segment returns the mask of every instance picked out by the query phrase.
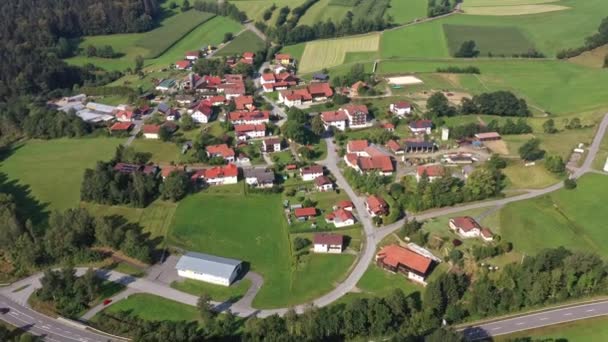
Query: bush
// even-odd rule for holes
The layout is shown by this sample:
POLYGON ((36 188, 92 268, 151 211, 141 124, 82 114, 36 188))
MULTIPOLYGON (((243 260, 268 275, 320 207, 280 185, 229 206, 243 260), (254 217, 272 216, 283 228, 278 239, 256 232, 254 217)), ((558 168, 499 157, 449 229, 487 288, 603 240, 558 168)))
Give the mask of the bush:
POLYGON ((311 244, 311 241, 305 238, 297 237, 296 237, 293 242, 294 248, 297 251, 303 249, 311 244))
POLYGON ((564 185, 565 189, 571 190, 576 188, 577 186, 577 184, 575 180, 573 179, 568 179, 564 180, 564 185))

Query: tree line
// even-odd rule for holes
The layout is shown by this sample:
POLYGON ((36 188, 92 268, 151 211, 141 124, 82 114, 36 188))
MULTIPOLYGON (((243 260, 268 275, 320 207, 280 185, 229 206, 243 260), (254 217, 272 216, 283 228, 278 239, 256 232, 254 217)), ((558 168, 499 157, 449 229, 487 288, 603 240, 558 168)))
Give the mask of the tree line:
POLYGON ((583 46, 576 48, 565 49, 558 52, 556 56, 559 59, 563 59, 575 57, 581 54, 586 51, 592 50, 608 43, 608 16, 601 21, 601 22, 598 28, 597 32, 590 36, 586 37, 583 46))
MULTIPOLYGON (((507 119, 501 124, 496 120, 492 120, 486 125, 482 125, 477 123, 473 123, 450 126, 450 136, 454 139, 461 139, 473 137, 475 134, 487 132, 497 132, 504 135, 517 134, 524 134, 533 133, 533 128, 522 118, 518 118, 515 122, 511 118, 507 119)), ((442 126, 445 121, 438 118, 433 121, 436 126, 442 126)))
POLYGON ((193 3, 193 8, 198 11, 213 13, 222 16, 228 17, 233 19, 239 22, 244 22, 248 20, 246 12, 241 11, 233 4, 227 1, 217 2, 219 1, 197 0, 193 3))
POLYGON ((471 98, 463 98, 459 107, 452 105, 443 93, 437 92, 431 95, 427 101, 427 111, 430 117, 453 116, 460 114, 481 114, 505 116, 517 116, 524 117, 532 115, 525 100, 517 97, 511 91, 496 91, 489 93, 484 93, 475 95, 471 98))

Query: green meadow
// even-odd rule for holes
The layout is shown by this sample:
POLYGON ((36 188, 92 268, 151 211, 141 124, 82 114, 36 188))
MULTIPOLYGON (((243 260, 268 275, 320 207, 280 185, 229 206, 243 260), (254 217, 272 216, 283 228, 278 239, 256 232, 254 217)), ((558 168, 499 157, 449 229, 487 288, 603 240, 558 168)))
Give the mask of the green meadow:
POLYGON ((245 52, 257 52, 261 50, 265 47, 265 42, 258 36, 254 32, 247 30, 242 33, 238 36, 232 41, 215 53, 218 56, 229 56, 240 55, 245 52))
MULTIPOLYGON (((196 307, 166 299, 159 296, 148 294, 134 294, 108 307, 104 311, 110 314, 125 311, 129 312, 133 315, 145 320, 156 321, 164 320, 177 321, 196 321, 200 318, 196 307)), ((100 318, 96 316, 91 320, 94 322, 100 318)))

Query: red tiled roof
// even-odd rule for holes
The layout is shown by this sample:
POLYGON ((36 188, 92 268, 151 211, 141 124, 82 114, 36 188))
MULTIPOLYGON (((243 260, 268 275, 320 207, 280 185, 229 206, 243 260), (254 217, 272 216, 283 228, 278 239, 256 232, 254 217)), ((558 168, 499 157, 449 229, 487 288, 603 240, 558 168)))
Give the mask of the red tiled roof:
POLYGON ((218 103, 225 103, 226 101, 226 100, 225 96, 219 95, 215 96, 213 96, 207 99, 208 102, 213 105, 213 104, 218 103))
POLYGON ((183 69, 188 68, 190 65, 190 61, 184 60, 183 60, 175 63, 178 68, 183 69))
POLYGON ((395 129, 395 125, 391 123, 384 123, 382 126, 382 128, 386 129, 389 130, 387 129, 393 130, 395 129))
POLYGON ((314 181, 316 186, 321 186, 329 184, 333 184, 333 183, 328 177, 324 176, 318 176, 314 181))
POLYGON ((393 151, 398 151, 403 150, 402 146, 394 140, 389 140, 386 145, 389 148, 393 151))
POLYGON ((129 122, 115 122, 110 128, 111 131, 127 131, 132 128, 133 124, 129 122))
POLYGON ((289 170, 293 170, 297 169, 297 165, 293 164, 288 164, 287 166, 286 164, 286 169, 289 170))
POLYGON ((328 123, 330 122, 345 121, 348 119, 345 113, 341 111, 333 111, 329 112, 323 112, 321 115, 322 121, 328 123))
POLYGON ((262 142, 266 145, 270 145, 279 144, 281 143, 281 139, 277 138, 269 138, 267 139, 266 139, 262 142))
POLYGON ((128 119, 132 119, 134 113, 131 111, 121 110, 116 113, 116 117, 124 117, 128 119))
POLYGON ((393 104, 393 107, 399 109, 403 109, 410 108, 411 106, 408 102, 402 101, 400 101, 393 104))
POLYGON ((326 216, 327 219, 332 221, 338 218, 340 222, 344 222, 351 219, 354 220, 354 218, 353 214, 349 211, 348 211, 341 208, 327 215, 326 216))
POLYGON ((205 116, 209 117, 213 114, 213 110, 210 105, 212 104, 210 103, 205 100, 200 102, 196 105, 194 107, 194 111, 198 111, 205 115, 205 116))
POLYGON ((199 57, 199 51, 190 51, 186 52, 185 56, 190 57, 199 57))
POLYGON ((481 231, 481 235, 486 238, 490 238, 493 237, 493 233, 487 228, 483 228, 481 231))
POLYGON ((388 206, 388 204, 381 198, 375 195, 370 195, 366 200, 368 206, 372 212, 376 213, 385 212, 388 206))
POLYGON ((312 165, 310 166, 301 168, 300 170, 301 174, 314 174, 323 173, 323 166, 319 165, 312 165))
POLYGON ((314 234, 313 241, 314 244, 329 245, 338 245, 342 246, 343 244, 343 236, 338 234, 320 233, 314 234))
POLYGON ((299 218, 300 217, 312 217, 316 216, 316 208, 312 207, 307 207, 309 208, 296 208, 294 211, 294 215, 299 218))
POLYGON ((251 121, 264 120, 268 120, 270 116, 269 112, 265 111, 258 111, 250 112, 236 111, 238 112, 233 112, 229 113, 229 119, 231 122, 238 121, 251 121))
POLYGON ((366 114, 366 115, 369 114, 369 111, 366 105, 361 105, 349 104, 344 106, 340 109, 342 109, 346 111, 351 115, 358 112, 366 114))
POLYGON ((251 52, 244 52, 242 56, 244 57, 242 58, 250 59, 255 57, 255 53, 251 52))
POLYGON ((360 87, 367 87, 367 84, 365 82, 361 81, 356 81, 351 87, 352 90, 354 91, 358 91, 360 87))
POLYGON ((291 55, 289 54, 276 54, 275 57, 275 59, 280 60, 289 59, 289 60, 291 59, 291 55))
POLYGON ((432 177, 439 177, 443 176, 445 172, 444 168, 440 165, 436 164, 437 165, 426 165, 418 166, 417 169, 417 173, 420 177, 421 176, 426 172, 427 176, 432 177))
POLYGON ((431 128, 432 126, 432 121, 430 120, 425 120, 427 119, 423 120, 417 120, 410 123, 409 126, 410 128, 414 129, 431 128))
POLYGON ((352 140, 348 142, 347 146, 347 150, 350 152, 362 152, 369 146, 369 142, 366 140, 352 140))
POLYGON ((500 139, 501 137, 499 133, 495 132, 488 132, 484 133, 479 133, 474 136, 481 140, 488 139, 500 139))
POLYGON ((257 125, 253 124, 244 124, 242 125, 235 125, 234 128, 236 133, 257 132, 259 132, 264 131, 265 133, 266 128, 265 124, 261 124, 257 125))
POLYGON ((312 83, 307 86, 309 93, 313 96, 320 96, 329 97, 333 96, 333 91, 328 83, 312 83))
POLYGON ((397 267, 400 264, 422 274, 426 274, 432 264, 432 260, 409 249, 401 247, 397 245, 389 245, 384 247, 378 252, 377 257, 379 259, 385 264, 393 267, 397 267))
POLYGON ((336 206, 339 208, 343 209, 348 208, 353 208, 354 206, 353 202, 348 200, 345 200, 338 202, 336 206))
POLYGON ((281 92, 281 96, 286 99, 290 101, 294 101, 299 100, 304 101, 308 101, 312 100, 312 97, 308 89, 303 88, 305 89, 297 89, 285 90, 281 92))
POLYGON ((207 75, 203 77, 205 83, 209 86, 216 86, 221 84, 222 82, 221 78, 217 76, 211 76, 207 75))
POLYGON ((230 177, 238 177, 238 167, 233 164, 229 164, 225 166, 220 166, 208 169, 202 170, 201 175, 206 179, 212 179, 230 177))
POLYGON ((262 75, 262 79, 265 81, 275 81, 275 75, 272 73, 265 73, 263 74, 262 75))
POLYGON ((372 171, 393 172, 394 168, 390 157, 382 155, 367 157, 358 157, 358 164, 359 168, 363 171, 372 171))
POLYGON ((233 149, 228 147, 226 144, 222 144, 218 145, 211 145, 206 147, 206 150, 209 154, 214 155, 220 155, 225 158, 230 157, 234 157, 235 153, 233 149))
POLYGON ((481 229, 481 226, 472 218, 468 216, 463 216, 465 217, 455 217, 450 219, 450 223, 451 221, 457 228, 462 230, 465 232, 467 232, 474 229, 481 229))
POLYGON ((183 171, 185 167, 181 166, 166 166, 161 169, 161 174, 163 178, 165 178, 175 171, 183 171))
POLYGON ((239 96, 234 99, 235 105, 237 110, 243 110, 247 109, 246 106, 251 105, 253 105, 254 101, 252 96, 239 96))
POLYGON ((157 125, 144 125, 142 129, 143 133, 146 134, 155 134, 159 133, 161 126, 157 125))

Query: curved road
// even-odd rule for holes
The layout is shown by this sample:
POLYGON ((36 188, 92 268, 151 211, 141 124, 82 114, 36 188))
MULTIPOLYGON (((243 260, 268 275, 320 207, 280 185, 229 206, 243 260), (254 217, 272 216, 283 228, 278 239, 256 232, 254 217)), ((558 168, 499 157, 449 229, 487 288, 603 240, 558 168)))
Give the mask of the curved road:
MULTIPOLYGON (((34 312, 28 308, 26 302, 27 298, 39 284, 41 273, 17 282, 9 287, 0 289, 0 306, 11 308, 9 312, 0 316, 2 320, 30 331, 35 334, 45 336, 48 341, 106 341, 111 340, 108 336, 90 331, 34 312), (25 284, 31 284, 28 288, 15 291, 25 284)), ((365 209, 364 198, 357 196, 343 176, 338 166, 339 159, 331 138, 327 138, 328 157, 321 162, 336 178, 337 185, 345 191, 355 205, 366 235, 365 245, 357 260, 356 264, 347 278, 330 292, 312 301, 315 306, 322 307, 332 303, 354 289, 373 259, 378 242, 401 227, 406 219, 397 222, 379 229, 375 228, 365 209)), ((549 325, 601 315, 608 314, 608 301, 566 308, 501 320, 495 322, 476 325, 463 329, 468 339, 476 339, 549 325)), ((164 284, 144 279, 136 279, 117 272, 100 270, 101 277, 122 283, 134 292, 145 292, 163 296, 190 305, 196 305, 197 297, 175 290, 164 284)), ((530 191, 525 194, 503 199, 474 203, 455 207, 443 208, 412 216, 408 219, 424 220, 472 209, 504 205, 510 203, 529 199, 550 193, 563 187, 562 182, 544 189, 530 191)), ((219 311, 229 309, 239 316, 248 316, 254 314, 264 317, 274 314, 284 314, 289 308, 270 310, 256 310, 251 307, 251 301, 264 280, 260 278, 241 301, 233 304, 227 303, 214 303, 219 311)), ((608 114, 606 114, 600 124, 583 165, 572 174, 570 178, 577 178, 590 171, 608 126, 608 114)), ((307 305, 295 306, 296 312, 302 312, 307 305)))

